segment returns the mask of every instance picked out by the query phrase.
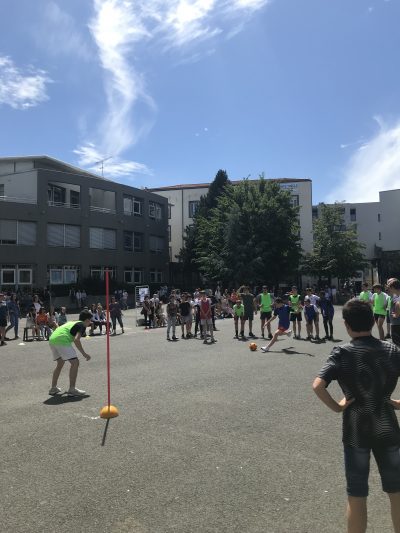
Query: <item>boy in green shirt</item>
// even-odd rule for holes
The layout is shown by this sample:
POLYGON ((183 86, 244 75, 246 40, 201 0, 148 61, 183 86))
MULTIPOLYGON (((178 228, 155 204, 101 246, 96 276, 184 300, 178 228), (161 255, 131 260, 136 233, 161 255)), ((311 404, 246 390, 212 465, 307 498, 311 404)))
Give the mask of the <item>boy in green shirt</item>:
POLYGON ((245 309, 240 299, 238 299, 233 307, 233 313, 235 330, 235 334, 234 338, 239 339, 238 328, 239 318, 240 320, 241 334, 241 338, 244 338, 244 323, 245 325, 244 316, 245 309))
POLYGON ((386 317, 387 301, 387 296, 382 290, 382 286, 379 284, 375 284, 373 287, 374 293, 372 296, 372 302, 374 318, 378 329, 379 335, 380 340, 384 340, 385 336, 383 326, 386 317))
POLYGON ((68 322, 54 330, 49 339, 49 345, 53 355, 53 359, 57 362, 53 374, 51 387, 48 394, 54 396, 62 391, 57 385, 58 379, 65 362, 69 360, 70 366, 69 378, 70 384, 67 396, 84 396, 86 392, 75 387, 79 366, 79 360, 72 344, 73 344, 88 362, 91 357, 87 354, 83 348, 80 340, 85 331, 91 324, 92 314, 87 310, 83 310, 79 316, 79 320, 74 322, 68 322))

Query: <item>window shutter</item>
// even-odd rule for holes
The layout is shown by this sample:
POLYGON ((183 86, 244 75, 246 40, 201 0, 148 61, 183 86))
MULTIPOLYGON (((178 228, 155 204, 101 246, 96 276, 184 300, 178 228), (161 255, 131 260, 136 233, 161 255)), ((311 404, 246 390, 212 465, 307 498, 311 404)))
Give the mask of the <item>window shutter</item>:
POLYGON ((80 226, 66 225, 65 228, 65 246, 67 247, 78 248, 80 247, 80 226))
POLYGON ((1 220, 0 223, 0 240, 3 241, 15 241, 16 244, 17 238, 17 225, 15 220, 1 220))
POLYGON ((23 245, 28 245, 32 246, 36 245, 36 222, 24 222, 18 221, 18 244, 23 245))
POLYGON ((64 247, 64 224, 47 224, 47 242, 48 246, 53 246, 64 247))
POLYGON ((103 232, 102 228, 90 228, 90 248, 94 248, 101 249, 103 246, 103 232))
POLYGON ((106 249, 115 249, 116 247, 116 234, 115 230, 105 229, 103 229, 103 248, 106 249))

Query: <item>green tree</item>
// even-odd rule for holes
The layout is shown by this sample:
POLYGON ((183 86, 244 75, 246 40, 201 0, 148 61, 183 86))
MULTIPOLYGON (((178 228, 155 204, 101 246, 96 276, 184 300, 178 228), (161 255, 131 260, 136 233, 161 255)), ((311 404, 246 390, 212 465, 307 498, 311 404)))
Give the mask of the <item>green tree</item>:
POLYGON ((299 233, 298 208, 292 206, 290 193, 283 191, 276 182, 266 181, 262 176, 256 181, 244 180, 238 184, 226 186, 222 195, 218 198, 216 206, 208 212, 208 216, 199 219, 195 241, 196 262, 202 274, 208 279, 215 281, 221 280, 224 284, 259 283, 268 282, 274 284, 296 273, 301 255, 299 233))
POLYGON ((230 184, 226 170, 219 169, 208 190, 207 194, 201 197, 200 201, 193 220, 193 225, 187 226, 185 230, 184 241, 184 245, 180 252, 178 257, 184 269, 188 271, 193 271, 198 269, 196 262, 196 247, 195 243, 198 232, 198 229, 204 218, 208 217, 210 210, 217 206, 218 199, 223 193, 226 186, 230 184))
POLYGON ((355 226, 345 227, 343 216, 344 208, 339 202, 333 205, 320 204, 318 218, 314 220, 313 227, 314 242, 313 245, 313 252, 305 255, 302 269, 306 273, 317 276, 320 279, 326 277, 330 283, 332 277, 336 277, 343 280, 353 277, 357 271, 364 269, 366 265, 364 254, 365 246, 358 241, 355 226))

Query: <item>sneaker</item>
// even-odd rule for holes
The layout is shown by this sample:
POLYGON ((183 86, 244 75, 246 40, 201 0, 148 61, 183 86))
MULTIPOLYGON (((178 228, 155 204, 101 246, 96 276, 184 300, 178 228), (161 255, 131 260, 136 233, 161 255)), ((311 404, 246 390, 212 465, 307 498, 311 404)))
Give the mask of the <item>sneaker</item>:
POLYGON ((261 333, 262 338, 266 338, 264 336, 264 332, 261 333))
POLYGON ((265 353, 269 351, 269 347, 268 346, 264 346, 260 348, 261 350, 261 351, 265 353))
POLYGON ((216 339, 212 338, 211 341, 211 343, 215 343, 216 341, 216 339))
POLYGON ((270 340, 274 337, 273 336, 271 332, 268 336, 268 337, 270 340))
POLYGON ((255 338, 255 335, 251 332, 249 332, 248 336, 254 338, 255 338))
POLYGON ((185 339, 185 335, 183 333, 181 337, 183 339, 185 339))
POLYGON ((289 337, 293 336, 292 335, 292 329, 291 331, 290 329, 286 331, 286 335, 289 337))
POLYGON ((234 338, 237 339, 239 338, 238 334, 235 334, 234 338))
POLYGON ((124 333, 124 329, 122 327, 122 335, 124 333))
POLYGON ((60 393, 61 393, 61 389, 57 386, 53 387, 51 387, 48 394, 52 396, 54 396, 60 393))
POLYGON ((77 397, 80 396, 84 396, 86 393, 86 391, 75 388, 71 388, 67 391, 67 395, 69 396, 73 396, 77 397))
POLYGON ((8 344, 6 342, 2 341, 0 345, 2 346, 6 346, 8 344))
POLYGON ((172 340, 174 341, 178 340, 176 336, 172 336, 172 340))
POLYGON ((315 340, 319 340, 317 341, 321 340, 319 336, 317 334, 315 337, 315 340))
POLYGON ((167 341, 171 341, 170 337, 167 337, 167 341))
POLYGON ((207 340, 205 339, 203 342, 203 344, 208 344, 207 340))

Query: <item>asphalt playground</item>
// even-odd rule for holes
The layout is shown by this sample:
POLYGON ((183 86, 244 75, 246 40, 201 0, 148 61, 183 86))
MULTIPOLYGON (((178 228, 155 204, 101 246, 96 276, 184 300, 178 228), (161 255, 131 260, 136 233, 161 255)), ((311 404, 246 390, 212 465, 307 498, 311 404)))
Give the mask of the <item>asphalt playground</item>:
MULTIPOLYGON (((87 391, 86 398, 48 397, 53 362, 47 342, 12 341, 0 349, 0 447, 0 533, 337 533, 345 531, 345 494, 341 438, 341 416, 327 410, 316 398, 310 385, 335 343, 348 339, 340 319, 340 308, 336 308, 334 340, 320 343, 283 338, 267 353, 249 351, 248 342, 233 340, 233 320, 217 320, 216 345, 206 345, 195 339, 166 342, 166 328, 147 331, 135 326, 135 310, 124 312, 125 333, 111 338, 111 403, 118 407, 121 416, 108 422, 99 418, 99 409, 107 404, 106 336, 87 337, 82 341, 92 361, 81 360, 77 386, 87 391)), ((372 460, 369 506, 369 532, 386 533, 392 532, 387 497, 382 493, 376 467, 372 460)), ((65 391, 68 383, 66 366, 58 383, 65 391)), ((342 396, 334 383, 330 388, 338 399, 342 396)), ((259 319, 257 315, 254 331, 259 334, 259 319)))

